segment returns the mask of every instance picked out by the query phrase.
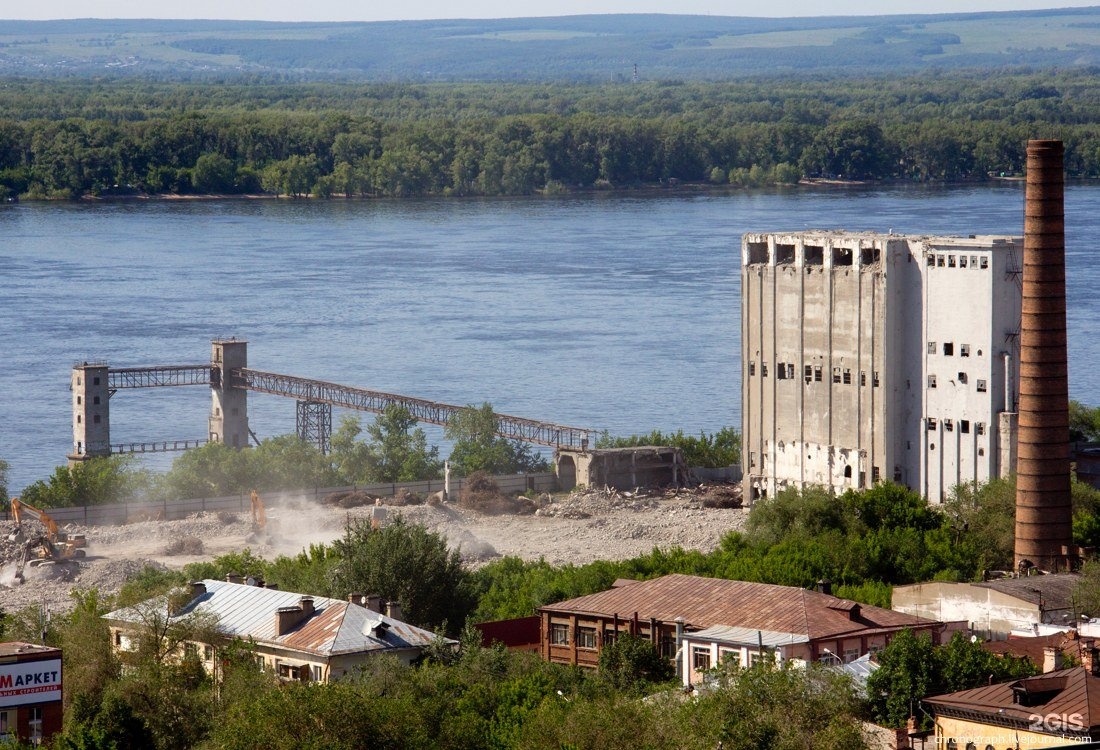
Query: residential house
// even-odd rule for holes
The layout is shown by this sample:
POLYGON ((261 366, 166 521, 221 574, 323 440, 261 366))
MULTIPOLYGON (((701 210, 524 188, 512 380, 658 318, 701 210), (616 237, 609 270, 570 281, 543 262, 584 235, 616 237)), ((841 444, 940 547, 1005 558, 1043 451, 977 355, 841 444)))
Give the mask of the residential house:
MULTIPOLYGON (((353 594, 347 601, 283 591, 243 582, 209 580, 192 583, 192 599, 169 616, 169 622, 185 623, 188 618, 208 618, 221 638, 251 643, 258 663, 286 680, 330 682, 352 672, 378 654, 389 654, 408 664, 422 655, 424 649, 438 637, 431 632, 402 622, 394 602, 381 613, 381 598, 353 594)), ((104 616, 109 623, 114 645, 120 651, 130 650, 147 624, 150 610, 167 607, 167 600, 162 597, 132 607, 116 610, 104 616)), ((199 657, 208 671, 217 676, 220 663, 217 643, 187 642, 183 648, 199 657)))
POLYGON ((664 656, 677 661, 677 669, 685 685, 697 682, 705 671, 729 658, 747 667, 764 656, 778 661, 849 663, 863 655, 883 649, 895 633, 908 629, 929 633, 937 644, 950 628, 940 622, 867 605, 803 588, 675 574, 647 581, 618 580, 610 590, 541 607, 541 654, 547 661, 596 667, 602 647, 625 632, 651 641, 664 656))
POLYGON ((962 750, 966 748, 1051 748, 1086 742, 1100 735, 1100 679, 1094 671, 1098 660, 1091 658, 1088 666, 1061 670, 1033 677, 927 698, 922 703, 934 718, 935 747, 944 750, 962 750))

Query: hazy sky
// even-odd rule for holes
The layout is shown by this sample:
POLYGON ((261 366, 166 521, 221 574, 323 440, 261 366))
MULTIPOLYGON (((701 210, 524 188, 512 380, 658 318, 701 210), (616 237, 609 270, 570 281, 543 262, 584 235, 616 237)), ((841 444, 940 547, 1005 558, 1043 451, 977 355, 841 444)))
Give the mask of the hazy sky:
POLYGON ((449 18, 486 18, 571 15, 589 13, 658 13, 766 16, 862 15, 986 11, 1097 5, 1097 0, 941 0, 835 0, 826 4, 807 0, 775 0, 765 3, 731 2, 727 0, 453 0, 376 0, 372 2, 343 0, 154 0, 0 0, 0 19, 116 18, 192 18, 297 21, 362 21, 449 18))

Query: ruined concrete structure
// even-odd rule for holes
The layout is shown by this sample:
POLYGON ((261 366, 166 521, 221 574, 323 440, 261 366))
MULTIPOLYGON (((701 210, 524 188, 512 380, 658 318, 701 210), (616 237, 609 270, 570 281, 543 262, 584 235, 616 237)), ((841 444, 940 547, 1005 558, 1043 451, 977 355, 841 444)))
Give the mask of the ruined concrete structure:
POLYGON ((1072 520, 1068 415, 1068 360, 1067 356, 1063 179, 1063 144, 1059 141, 1029 141, 1027 151, 1021 352, 1020 399, 1016 510, 1015 561, 1018 566, 1034 565, 1047 570, 1068 567, 1072 541, 1072 520))
POLYGON ((587 449, 559 448, 555 453, 555 468, 560 489, 569 490, 577 486, 604 487, 629 490, 640 487, 677 486, 686 480, 686 467, 679 448, 664 446, 639 446, 630 448, 587 449))
POLYGON ((922 493, 932 502, 942 502, 957 484, 1007 475, 1013 471, 1019 352, 1021 239, 1007 236, 938 237, 812 231, 745 235, 742 244, 742 363, 743 465, 745 496, 748 502, 789 487, 824 486, 838 492, 870 486, 878 480, 892 480, 922 493))

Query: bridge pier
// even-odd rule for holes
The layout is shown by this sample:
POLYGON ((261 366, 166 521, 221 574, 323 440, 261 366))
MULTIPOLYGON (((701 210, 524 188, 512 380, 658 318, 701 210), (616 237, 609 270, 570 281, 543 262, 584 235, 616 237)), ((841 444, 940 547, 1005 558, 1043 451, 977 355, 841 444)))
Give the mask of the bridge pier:
POLYGON ((237 448, 248 447, 249 430, 247 408, 247 392, 240 381, 231 374, 239 368, 247 368, 247 342, 234 339, 212 341, 210 384, 212 396, 212 407, 209 419, 209 441, 222 443, 237 448))
POLYGON ((91 458, 111 456, 109 406, 110 391, 108 381, 108 366, 105 362, 83 363, 74 366, 71 373, 73 450, 67 457, 70 468, 91 458))

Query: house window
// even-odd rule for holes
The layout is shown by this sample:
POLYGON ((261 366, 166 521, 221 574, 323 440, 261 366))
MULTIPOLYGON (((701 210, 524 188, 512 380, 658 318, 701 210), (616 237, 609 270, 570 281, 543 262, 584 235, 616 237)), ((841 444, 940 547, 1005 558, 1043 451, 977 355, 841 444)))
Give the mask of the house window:
POLYGON ((943 354, 946 356, 953 356, 953 343, 949 342, 945 342, 943 345, 943 354))
POLYGON ((323 670, 322 666, 318 665, 311 665, 311 680, 315 682, 319 682, 323 681, 323 670))
POLYGON ((756 362, 752 361, 749 364, 749 375, 751 376, 755 376, 755 363, 756 362))
POLYGON ((29 727, 31 744, 36 746, 41 744, 43 737, 43 708, 37 706, 30 709, 29 727))
POLYGON ((970 344, 960 344, 960 356, 965 357, 970 357, 970 344))
POLYGON ((843 384, 850 385, 852 381, 851 370, 846 368, 843 373, 843 384))
POLYGON ((776 374, 776 378, 781 380, 786 378, 786 372, 787 372, 785 363, 777 363, 776 374))
POLYGON ((792 380, 795 376, 795 366, 791 363, 786 364, 787 372, 787 378, 792 380))
POLYGON ((759 663, 763 657, 763 654, 756 652, 749 652, 749 667, 755 667, 759 663))
POLYGON ((986 380, 981 379, 977 380, 977 392, 982 393, 987 392, 987 385, 986 380))
POLYGON ((198 657, 198 645, 194 643, 189 642, 184 644, 184 654, 185 658, 192 659, 190 658, 197 659, 198 657))
POLYGON ((878 371, 873 371, 873 378, 872 383, 873 387, 879 387, 880 381, 879 375, 878 371))
POLYGON ((977 256, 970 256, 970 265, 972 269, 978 269, 978 265, 977 256))
POLYGON ((214 653, 212 645, 204 645, 203 654, 204 652, 204 660, 208 662, 213 661, 214 653))
POLYGON ((0 711, 0 741, 10 741, 10 720, 8 711, 0 711))
POLYGON ((710 669, 711 665, 711 653, 709 647, 692 646, 692 666, 695 671, 704 671, 710 669))
POLYGON ((562 624, 551 624, 550 629, 550 641, 552 645, 570 645, 568 625, 562 624))
POLYGON ((82 401, 82 397, 78 395, 76 398, 76 401, 77 405, 81 405, 82 401))
POLYGON ((945 265, 945 257, 942 255, 937 255, 937 267, 944 267, 945 265))
POLYGON ((658 648, 658 652, 663 658, 673 659, 676 655, 676 642, 674 637, 665 635, 659 639, 658 648))
POLYGON ((931 417, 927 419, 927 431, 935 431, 937 428, 937 420, 931 417))
POLYGON ((872 466, 872 483, 878 483, 880 479, 880 470, 878 466, 872 466))
POLYGON ((860 384, 861 388, 866 386, 866 372, 861 370, 860 375, 860 384))
POLYGON ((980 269, 988 269, 989 261, 988 257, 982 256, 980 259, 980 269))
POLYGON ((859 653, 858 648, 852 648, 850 649, 845 649, 843 659, 845 663, 850 663, 854 661, 859 658, 859 653))
POLYGON ((94 396, 93 399, 93 404, 96 405, 100 404, 100 397, 98 396, 94 396))
POLYGON ((958 382, 962 384, 966 384, 968 382, 968 378, 967 373, 963 372, 958 372, 958 382))
POLYGON ((762 362, 761 365, 761 376, 766 378, 767 376, 768 378, 768 371, 767 364, 762 362))
POLYGON ((969 420, 960 420, 960 432, 967 435, 970 431, 970 424, 969 420))
POLYGON ((821 366, 814 366, 814 382, 822 382, 822 370, 821 366))
POLYGON ((956 256, 952 255, 948 255, 948 267, 952 268, 956 268, 956 256))
POLYGON ((617 637, 617 631, 611 628, 605 628, 603 635, 603 642, 605 646, 614 643, 617 637))
POLYGON ((833 367, 833 383, 838 385, 841 381, 841 371, 839 367, 833 367))
POLYGON ((937 351, 937 344, 933 341, 929 341, 927 344, 927 350, 929 354, 935 354, 937 351))
POLYGON ((101 421, 101 416, 97 414, 93 416, 93 422, 98 425, 101 421))
POLYGON ((94 377, 93 380, 93 384, 96 385, 100 385, 100 378, 98 377, 94 377))
POLYGON ((967 266, 967 256, 964 255, 959 257, 959 264, 961 268, 966 268, 967 266))
POLYGON ((928 375, 928 388, 937 388, 937 380, 936 375, 928 375))
POLYGON ((723 664, 727 662, 734 662, 739 664, 741 658, 740 651, 735 649, 720 647, 719 650, 719 664, 723 664))
POLYGON ((927 266, 932 267, 934 267, 935 263, 935 258, 934 254, 929 254, 927 257, 927 266))
POLYGON ((804 365, 804 380, 808 385, 812 380, 812 369, 811 365, 804 365))
POLYGON ((975 422, 975 433, 978 435, 985 435, 985 424, 982 422, 975 422))
POLYGON ((953 420, 949 419, 944 419, 943 421, 944 431, 953 431, 953 420))
POLYGON ((577 647, 585 649, 596 649, 596 629, 593 627, 578 627, 576 633, 577 647))

